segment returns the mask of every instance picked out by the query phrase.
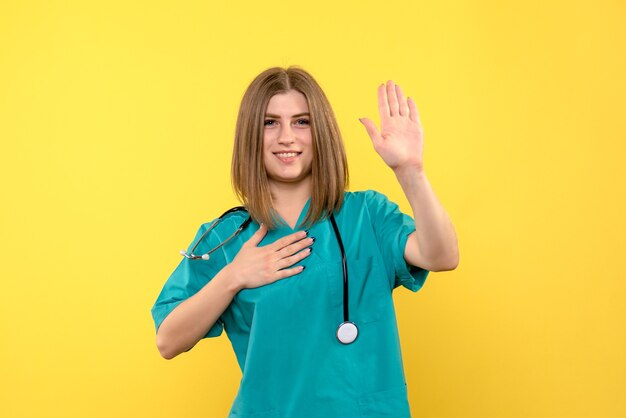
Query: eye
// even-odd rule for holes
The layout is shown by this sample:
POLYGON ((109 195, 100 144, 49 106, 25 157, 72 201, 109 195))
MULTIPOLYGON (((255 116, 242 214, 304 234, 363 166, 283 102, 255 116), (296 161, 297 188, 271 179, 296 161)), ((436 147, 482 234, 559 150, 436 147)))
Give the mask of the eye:
POLYGON ((273 126, 275 121, 271 119, 268 119, 264 121, 264 126, 273 126))
POLYGON ((309 123, 310 123, 308 119, 299 119, 295 122, 299 125, 309 125, 309 123))

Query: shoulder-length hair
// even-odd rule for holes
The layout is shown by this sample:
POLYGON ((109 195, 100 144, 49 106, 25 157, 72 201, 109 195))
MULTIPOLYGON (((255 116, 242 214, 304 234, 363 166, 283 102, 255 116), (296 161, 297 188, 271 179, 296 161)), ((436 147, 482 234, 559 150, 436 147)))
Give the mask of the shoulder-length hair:
POLYGON ((255 221, 265 223, 271 230, 281 223, 274 209, 263 156, 263 139, 265 114, 269 100, 275 95, 295 90, 303 94, 306 98, 309 110, 313 149, 312 168, 312 195, 308 211, 303 222, 304 226, 310 226, 315 222, 328 216, 341 207, 344 193, 348 186, 348 171, 346 155, 340 131, 330 104, 322 89, 309 73, 297 66, 291 66, 287 68, 275 67, 265 70, 255 78, 244 93, 237 118, 232 163, 232 183, 235 193, 255 221))

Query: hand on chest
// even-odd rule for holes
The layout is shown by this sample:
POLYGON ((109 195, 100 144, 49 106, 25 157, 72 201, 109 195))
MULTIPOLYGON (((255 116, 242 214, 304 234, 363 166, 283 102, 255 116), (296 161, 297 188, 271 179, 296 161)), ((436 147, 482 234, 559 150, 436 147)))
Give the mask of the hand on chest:
MULTIPOLYGON (((344 275, 341 249, 329 219, 313 225, 308 235, 316 238, 311 255, 300 262, 305 268, 303 272, 291 277, 277 281, 268 285, 240 291, 232 301, 251 321, 253 316, 258 316, 255 321, 261 319, 295 326, 302 321, 309 321, 329 317, 339 323, 343 314, 344 275)), ((390 301, 392 288, 390 280, 383 265, 382 257, 372 231, 357 222, 344 223, 339 216, 337 222, 347 261, 347 267, 350 319, 361 324, 375 321, 379 319, 386 303, 390 301)), ((260 245, 266 245, 293 231, 279 229, 268 234, 260 245)))

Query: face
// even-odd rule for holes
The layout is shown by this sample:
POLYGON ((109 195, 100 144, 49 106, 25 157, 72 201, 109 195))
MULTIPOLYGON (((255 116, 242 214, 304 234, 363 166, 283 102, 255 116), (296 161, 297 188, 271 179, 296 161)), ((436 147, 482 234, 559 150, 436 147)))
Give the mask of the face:
POLYGON ((290 90, 285 93, 274 95, 270 100, 266 110, 264 122, 263 145, 264 161, 270 184, 287 183, 295 184, 300 183, 304 184, 310 180, 313 155, 309 110, 305 96, 301 92, 290 90))

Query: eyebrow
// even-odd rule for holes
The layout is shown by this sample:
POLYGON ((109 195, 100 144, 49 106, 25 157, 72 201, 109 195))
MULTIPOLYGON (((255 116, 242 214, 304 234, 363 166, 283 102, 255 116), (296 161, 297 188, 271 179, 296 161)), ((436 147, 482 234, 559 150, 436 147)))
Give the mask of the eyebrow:
MULTIPOLYGON (((302 116, 309 116, 311 115, 307 112, 305 113, 301 113, 293 115, 292 118, 296 118, 302 116)), ((265 115, 266 117, 270 117, 279 119, 281 117, 278 115, 266 113, 265 115)))

